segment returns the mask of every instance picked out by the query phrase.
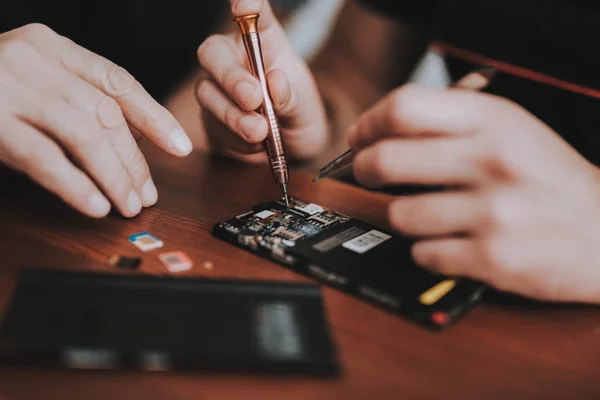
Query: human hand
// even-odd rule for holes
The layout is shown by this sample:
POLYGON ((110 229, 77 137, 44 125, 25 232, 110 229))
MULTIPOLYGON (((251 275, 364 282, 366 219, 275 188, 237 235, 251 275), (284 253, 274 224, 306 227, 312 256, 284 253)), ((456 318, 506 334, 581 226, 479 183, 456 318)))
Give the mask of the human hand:
POLYGON ((157 200, 157 192, 146 161, 139 149, 133 135, 146 136, 163 150, 174 156, 185 156, 192 150, 191 142, 172 115, 154 100, 131 75, 122 68, 59 35, 44 25, 31 24, 0 35, 0 161, 25 174, 81 212, 92 217, 104 217, 110 210, 112 202, 122 215, 129 217, 137 215, 143 206, 152 206, 157 200))
MULTIPOLYGON (((255 111, 263 103, 263 94, 259 82, 249 71, 246 51, 239 30, 226 35, 212 35, 198 48, 198 59, 204 75, 197 84, 196 95, 201 108, 202 127, 212 149, 243 161, 253 163, 266 163, 267 159, 262 144, 266 137, 268 129, 265 119, 255 111)), ((259 13, 259 28, 268 83, 281 127, 287 157, 300 161, 310 160, 323 150, 326 140, 327 125, 324 107, 312 75, 305 62, 293 49, 267 0, 230 0, 233 17, 259 13)))
POLYGON ((543 300, 600 303, 600 268, 598 240, 600 236, 600 176, 598 170, 571 147, 556 133, 519 106, 504 99, 461 89, 437 90, 408 85, 393 92, 361 116, 348 136, 355 153, 354 169, 357 180, 369 187, 408 184, 446 186, 448 191, 399 197, 389 207, 389 224, 399 232, 416 239, 412 251, 415 261, 422 266, 450 276, 465 276, 486 282, 496 288, 543 300))

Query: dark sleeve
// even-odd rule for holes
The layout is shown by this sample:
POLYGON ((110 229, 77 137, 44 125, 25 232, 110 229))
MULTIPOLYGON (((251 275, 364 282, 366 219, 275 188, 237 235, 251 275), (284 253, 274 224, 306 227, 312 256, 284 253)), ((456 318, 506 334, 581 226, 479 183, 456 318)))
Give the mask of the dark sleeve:
POLYGON ((422 23, 428 23, 432 21, 435 15, 439 0, 357 0, 361 5, 396 19, 409 22, 422 23))

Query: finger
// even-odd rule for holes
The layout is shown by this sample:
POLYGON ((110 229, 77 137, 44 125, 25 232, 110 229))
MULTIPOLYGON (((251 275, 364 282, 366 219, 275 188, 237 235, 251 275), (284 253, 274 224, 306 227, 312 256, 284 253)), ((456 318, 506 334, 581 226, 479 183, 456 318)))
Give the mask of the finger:
POLYGON ((459 89, 478 90, 482 90, 489 85, 497 73, 497 69, 494 67, 484 67, 479 69, 468 74, 459 80, 453 87, 459 89))
POLYGON ((35 93, 35 100, 29 96, 23 95, 24 104, 18 109, 22 110, 19 117, 42 129, 58 141, 61 145, 90 176, 99 186, 120 211, 123 216, 132 217, 138 214, 142 206, 142 202, 133 185, 129 175, 101 127, 96 115, 84 112, 59 99, 53 98, 41 93, 35 93))
POLYGON ((139 148, 133 134, 129 129, 127 124, 117 103, 109 97, 104 96, 98 104, 96 113, 105 134, 129 176, 133 186, 136 191, 141 198, 143 207, 149 207, 155 204, 158 199, 158 193, 150 174, 150 170, 146 160, 139 148))
POLYGON ((213 114, 208 111, 203 109, 201 112, 201 120, 207 132, 208 139, 210 142, 210 146, 221 153, 230 152, 233 154, 250 155, 264 151, 264 146, 261 144, 252 144, 248 143, 235 134, 231 132, 229 128, 215 118, 213 114))
POLYGON ((261 89, 260 82, 254 77, 240 60, 237 54, 230 45, 227 37, 220 35, 213 35, 204 41, 198 49, 198 58, 201 68, 209 74, 220 86, 224 91, 238 106, 247 111, 253 111, 259 108, 263 101, 263 93, 261 89))
POLYGON ((165 151, 175 156, 184 156, 192 152, 192 143, 180 125, 172 115, 149 95, 139 82, 123 68, 59 35, 43 25, 33 24, 24 29, 22 35, 34 45, 39 52, 63 66, 68 70, 101 90, 107 95, 115 99, 121 108, 127 121, 165 151))
POLYGON ((61 199, 74 208, 90 217, 99 218, 106 216, 110 209, 110 203, 86 175, 69 162, 58 145, 29 124, 18 120, 13 120, 3 123, 3 132, 0 132, 0 159, 11 167, 26 174, 32 179, 48 190, 58 195, 61 199), (20 138, 16 141, 9 138, 20 138))
POLYGON ((19 78, 34 90, 43 92, 50 97, 58 96, 83 114, 87 114, 89 118, 96 119, 97 123, 87 128, 97 128, 88 134, 96 134, 105 136, 108 140, 125 168, 137 193, 142 197, 144 206, 151 206, 157 201, 157 193, 151 178, 149 168, 130 131, 120 108, 117 102, 95 87, 61 67, 49 62, 32 48, 24 48, 21 52, 21 58, 30 61, 19 65, 7 65, 15 77, 19 78))
POLYGON ((197 98, 201 108, 208 111, 215 116, 217 120, 226 126, 230 130, 224 134, 231 135, 233 134, 251 144, 255 144, 260 143, 265 140, 267 134, 268 128, 265 118, 255 112, 247 112, 243 111, 227 97, 219 87, 210 79, 204 79, 197 85, 197 98))
POLYGON ((424 240, 416 242, 412 248, 412 253, 415 263, 425 268, 447 276, 459 277, 466 276, 475 279, 482 279, 485 271, 479 254, 479 250, 474 240, 469 238, 444 238, 442 239, 424 240))
POLYGON ((357 151, 382 138, 394 136, 420 136, 429 135, 460 136, 469 135, 478 131, 489 120, 488 116, 493 108, 489 107, 488 95, 470 91, 452 91, 406 85, 393 92, 364 113, 358 120, 352 132, 349 132, 349 140, 353 149, 357 151))
POLYGON ((462 192, 446 192, 440 193, 400 197, 389 205, 389 220, 392 228, 407 236, 416 237, 427 237, 444 236, 460 234, 468 234, 476 230, 484 217, 484 209, 478 197, 472 193, 462 192))
POLYGON ((353 162, 353 167, 356 178, 360 183, 368 187, 376 188, 393 185, 415 184, 420 185, 472 185, 480 180, 480 172, 474 165, 469 143, 458 138, 443 138, 415 140, 405 139, 389 139, 383 140, 359 152, 353 162))

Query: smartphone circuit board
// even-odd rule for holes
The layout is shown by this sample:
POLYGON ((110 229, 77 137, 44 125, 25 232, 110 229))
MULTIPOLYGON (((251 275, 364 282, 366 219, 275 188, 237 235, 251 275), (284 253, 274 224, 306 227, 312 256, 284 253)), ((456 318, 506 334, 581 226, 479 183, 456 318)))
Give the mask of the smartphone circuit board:
POLYGON ((262 256, 385 309, 404 316, 429 327, 439 329, 454 323, 464 315, 481 296, 485 286, 478 283, 462 279, 452 279, 428 272, 413 263, 410 253, 411 242, 405 238, 339 212, 292 197, 289 209, 282 200, 256 204, 252 210, 215 225, 213 229, 214 236, 262 256))

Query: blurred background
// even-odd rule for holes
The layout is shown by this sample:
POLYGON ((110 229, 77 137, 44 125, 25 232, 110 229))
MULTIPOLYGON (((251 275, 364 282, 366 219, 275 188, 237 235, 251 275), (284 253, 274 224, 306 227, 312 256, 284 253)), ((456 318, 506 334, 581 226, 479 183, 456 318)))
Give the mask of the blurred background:
MULTIPOLYGON (((272 4, 277 7, 284 13, 289 13, 285 26, 291 41, 296 50, 308 60, 316 53, 333 27, 336 18, 345 0, 272 0, 272 4)), ((413 73, 410 81, 429 86, 438 86, 445 87, 451 82, 443 58, 438 54, 429 50, 413 73)))
MULTIPOLYGON (((196 49, 213 32, 233 29, 227 0, 196 1, 184 0, 155 1, 137 0, 92 0, 81 2, 58 0, 51 2, 40 0, 29 0, 20 2, 13 2, 5 13, 0 13, 0 32, 5 32, 33 22, 43 23, 82 46, 121 65, 134 75, 159 102, 197 67, 196 49)), ((343 3, 350 0, 271 0, 272 5, 283 21, 293 46, 308 60, 317 52, 332 28, 343 3)), ((446 85, 448 80, 442 59, 434 53, 429 52, 413 74, 412 80, 429 85, 446 85)))

